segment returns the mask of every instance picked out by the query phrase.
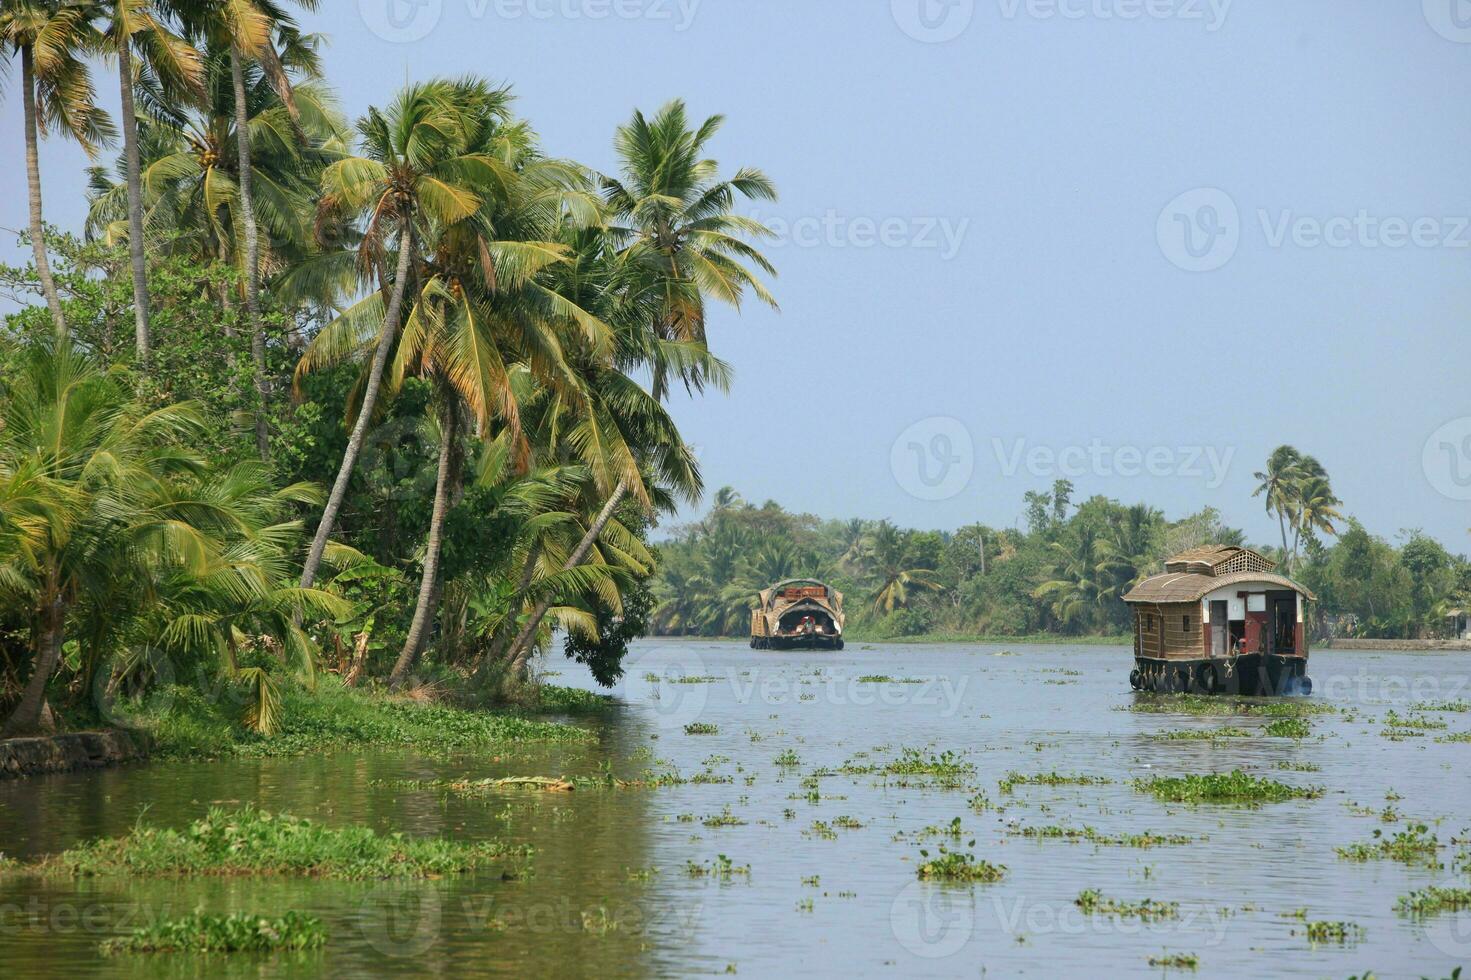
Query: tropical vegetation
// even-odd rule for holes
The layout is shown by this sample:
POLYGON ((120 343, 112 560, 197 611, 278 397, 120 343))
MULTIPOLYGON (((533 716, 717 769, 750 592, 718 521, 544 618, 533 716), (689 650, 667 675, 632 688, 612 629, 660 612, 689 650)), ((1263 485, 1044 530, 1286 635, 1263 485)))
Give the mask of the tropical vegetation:
POLYGON ((0 11, 8 93, 20 90, 32 262, 0 269, 0 292, 18 308, 0 327, 0 725, 10 734, 130 717, 127 705, 167 705, 153 716, 205 751, 227 751, 198 729, 218 720, 262 741, 290 739, 315 694, 346 705, 344 689, 383 686, 424 699, 451 694, 472 705, 509 698, 536 707, 529 664, 555 637, 605 685, 616 681, 629 640, 646 631, 659 555, 649 539, 661 518, 702 493, 700 470, 668 406, 671 389, 725 388, 729 371, 709 347, 710 304, 776 303, 765 280, 776 272, 757 248, 767 229, 735 211, 741 198, 772 200, 775 185, 756 168, 723 169, 709 153, 723 118, 693 119, 679 100, 613 129, 617 171, 604 174, 548 151, 506 87, 471 76, 410 81, 352 122, 343 117, 320 64, 322 38, 303 32, 294 16, 315 3, 278 0, 17 0, 0 11), (69 235, 46 225, 38 141, 72 138, 94 156, 86 226, 69 235), (98 96, 90 68, 101 57, 121 69, 116 101, 98 96))

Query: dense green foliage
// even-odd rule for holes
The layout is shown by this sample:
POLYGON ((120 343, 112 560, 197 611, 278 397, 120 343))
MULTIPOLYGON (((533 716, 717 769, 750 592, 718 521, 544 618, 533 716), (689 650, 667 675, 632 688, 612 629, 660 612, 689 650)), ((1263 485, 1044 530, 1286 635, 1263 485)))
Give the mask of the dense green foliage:
MULTIPOLYGON (((1224 525, 1213 508, 1173 522, 1146 504, 1129 506, 1098 496, 1073 505, 1071 484, 1060 480, 1049 493, 1026 493, 1027 530, 971 525, 952 532, 901 529, 887 521, 831 520, 786 511, 775 502, 751 505, 728 487, 716 493, 712 510, 700 521, 674 529, 671 540, 659 544, 662 562, 655 588, 659 601, 652 620, 656 632, 674 635, 745 636, 758 591, 788 577, 815 577, 845 593, 850 637, 955 636, 1019 637, 1040 634, 1119 636, 1129 633, 1129 614, 1120 597, 1141 580, 1162 570, 1166 557, 1207 543, 1246 544, 1242 532, 1224 525)), ((1444 631, 1446 610, 1471 600, 1471 564, 1417 531, 1406 532, 1399 548, 1371 535, 1351 518, 1342 529, 1285 490, 1270 499, 1282 512, 1288 549, 1258 547, 1319 596, 1312 609, 1316 633, 1414 638, 1444 631)), ((1328 496, 1327 477, 1318 466, 1307 479, 1308 492, 1328 496)))
POLYGON ((723 119, 692 120, 678 100, 613 129, 618 170, 604 174, 547 152, 507 89, 474 77, 410 82, 350 126, 320 70, 321 38, 301 33, 288 5, 268 0, 115 3, 17 0, 0 8, 0 51, 19 62, 34 263, 0 269, 0 292, 18 308, 0 327, 0 718, 9 732, 141 719, 182 752, 207 755, 429 734, 434 725, 383 719, 318 676, 337 673, 342 683, 528 702, 529 656, 564 629, 566 653, 611 686, 630 641, 645 631, 658 556, 647 541, 660 516, 701 493, 700 472, 665 403, 671 388, 725 387, 728 371, 707 345, 708 302, 775 301, 758 276, 775 271, 753 245, 768 229, 733 212, 739 198, 774 199, 773 183, 752 167, 724 176, 708 151, 723 119), (90 170, 90 213, 81 239, 44 226, 36 141, 53 134, 76 139, 93 155, 120 138, 116 165, 90 170), (124 64, 118 126, 91 86, 87 58, 102 52, 124 64))

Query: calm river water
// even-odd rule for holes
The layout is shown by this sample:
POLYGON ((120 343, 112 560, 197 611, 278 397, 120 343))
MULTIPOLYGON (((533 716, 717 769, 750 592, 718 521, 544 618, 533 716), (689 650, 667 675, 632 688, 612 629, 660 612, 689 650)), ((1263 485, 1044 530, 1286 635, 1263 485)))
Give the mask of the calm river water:
MULTIPOLYGON (((183 826, 217 801, 245 801, 322 820, 462 839, 506 838, 535 845, 532 877, 505 882, 498 872, 411 884, 257 880, 0 882, 0 959, 6 976, 314 976, 446 975, 681 976, 734 972, 749 976, 1161 976, 1149 958, 1193 953, 1200 976, 1443 977, 1471 958, 1471 911, 1417 921, 1394 912, 1396 897, 1427 885, 1471 884, 1464 854, 1471 849, 1471 743, 1437 740, 1471 728, 1471 712, 1424 712, 1416 717, 1447 725, 1394 741, 1382 734, 1390 709, 1404 716, 1415 702, 1469 700, 1467 656, 1325 651, 1314 654, 1315 701, 1338 709, 1311 717, 1312 736, 1299 740, 1255 734, 1272 719, 1131 712, 1128 651, 1107 647, 854 644, 840 654, 754 652, 738 643, 648 641, 635 648, 615 711, 584 723, 600 736, 586 747, 535 747, 501 755, 364 752, 295 759, 147 766, 0 783, 0 850, 20 859, 56 851, 88 837, 123 834, 145 809, 149 821, 183 826), (99 957, 97 942, 157 915, 202 907, 210 911, 303 909, 323 917, 332 936, 325 951, 292 957, 99 957), (1252 807, 1162 804, 1131 785, 1134 777, 1238 769, 1295 784, 1325 786, 1322 798, 1252 807), (503 794, 479 800, 383 784, 397 780, 598 773, 606 765, 630 779, 647 769, 703 778, 663 788, 503 794), (1002 883, 956 886, 918 881, 924 830, 959 819, 977 857, 1008 867, 1002 883), (1444 845, 1439 868, 1338 858, 1333 848, 1401 830, 1425 822, 1444 845), (908 749, 957 753, 974 771, 940 788, 931 779, 852 772, 889 763, 908 749), (1022 830, 1046 826, 1191 836, 1190 845, 1136 847, 1025 837, 1022 830), (1179 918, 1153 923, 1080 913, 1074 901, 1090 887, 1113 899, 1179 902, 1179 918), (997 785, 1008 772, 1082 774, 1109 780, 1097 785, 997 785), (1304 919, 1354 922, 1363 932, 1345 943, 1311 944, 1304 919), (1159 733, 1229 724, 1254 734, 1221 740, 1161 740, 1159 733), (712 866, 721 854, 732 861, 732 874, 691 875, 688 862, 712 866), (714 734, 686 734, 689 725, 714 726, 714 734)), ((592 687, 581 667, 556 657, 542 664, 555 683, 592 687)))

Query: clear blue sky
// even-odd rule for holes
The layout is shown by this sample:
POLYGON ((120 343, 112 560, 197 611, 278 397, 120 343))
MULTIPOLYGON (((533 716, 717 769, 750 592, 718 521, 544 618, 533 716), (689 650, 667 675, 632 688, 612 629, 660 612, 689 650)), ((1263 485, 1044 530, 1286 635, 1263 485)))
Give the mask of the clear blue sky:
MULTIPOLYGON (((1449 477, 1471 472, 1471 423, 1453 424, 1432 444, 1430 474, 1421 458, 1432 432, 1470 414, 1466 318, 1471 302, 1471 138, 1464 99, 1471 82, 1471 34, 1449 16, 1453 0, 1391 3, 1380 0, 1031 0, 484 0, 400 1, 398 30, 383 15, 389 0, 333 0, 308 25, 330 36, 326 66, 350 114, 387 99, 404 78, 474 71, 512 84, 550 152, 611 168, 611 130, 632 111, 684 96, 695 113, 730 117, 714 148, 725 169, 759 165, 778 181, 783 199, 757 213, 792 226, 785 243, 771 245, 782 311, 716 312, 711 340, 738 373, 733 393, 676 404, 689 438, 700 446, 708 484, 827 516, 886 517, 921 528, 1017 521, 1024 491, 1044 488, 1059 471, 1042 453, 1070 448, 1077 494, 1150 501, 1174 517, 1210 504, 1263 541, 1277 531, 1251 496, 1252 474, 1273 446, 1287 441, 1321 458, 1348 510, 1381 535, 1421 526, 1457 551, 1465 551, 1471 493, 1449 477), (1201 447, 1229 464, 1218 482, 1206 454, 1195 466, 1179 447, 1201 447), (917 446, 938 489, 918 481, 909 441, 917 446), (1157 446, 1156 476, 1140 461, 1157 446)), ((84 209, 80 152, 55 142, 44 147, 49 221, 77 229, 84 209)), ((1 110, 0 226, 25 222, 18 102, 11 89, 1 110)))

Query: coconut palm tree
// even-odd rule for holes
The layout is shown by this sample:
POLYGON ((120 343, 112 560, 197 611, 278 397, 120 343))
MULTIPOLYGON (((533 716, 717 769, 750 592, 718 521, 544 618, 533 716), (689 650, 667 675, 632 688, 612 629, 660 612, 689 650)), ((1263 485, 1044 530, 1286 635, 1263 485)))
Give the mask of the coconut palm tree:
POLYGON ((1263 495, 1267 513, 1276 515, 1279 521, 1283 556, 1288 555, 1287 525, 1290 518, 1294 520, 1294 486, 1300 475, 1301 455, 1294 447, 1284 445, 1276 448, 1269 457, 1265 470, 1256 472, 1254 476, 1260 483, 1253 496, 1263 495))
POLYGON ((1102 543, 1096 528, 1089 523, 1081 522, 1062 539, 1048 544, 1053 559, 1046 578, 1033 592, 1034 597, 1046 601, 1058 622, 1067 628, 1086 627, 1098 613, 1110 591, 1100 569, 1106 567, 1101 561, 1102 543))
POLYGON ((375 407, 389 355, 398 335, 403 304, 425 237, 472 217, 483 205, 476 185, 500 171, 474 144, 485 118, 505 118, 510 94, 476 80, 438 80, 407 86, 386 110, 372 108, 359 124, 363 152, 333 162, 323 173, 323 216, 345 215, 363 220, 362 239, 356 251, 361 276, 377 283, 377 291, 354 305, 318 334, 297 365, 297 377, 352 356, 368 356, 369 362, 355 421, 340 466, 303 567, 301 586, 312 585, 343 500, 375 407), (390 273, 390 242, 396 240, 397 255, 390 273))
POLYGON ((1326 471, 1314 457, 1306 456, 1301 460, 1298 478, 1293 487, 1294 509, 1294 532, 1288 568, 1295 567, 1301 541, 1320 532, 1333 536, 1338 533, 1333 521, 1344 519, 1339 509, 1342 502, 1333 492, 1326 471))
POLYGON ((889 521, 883 520, 870 530, 864 563, 877 583, 869 598, 874 610, 883 615, 908 607, 915 592, 938 591, 942 586, 934 569, 911 566, 906 537, 889 521))
POLYGON ((102 50, 118 60, 121 122, 127 179, 128 241, 132 277, 137 357, 145 369, 151 356, 142 181, 134 90, 144 72, 157 83, 159 91, 181 101, 194 101, 202 93, 203 69, 199 52, 170 27, 162 4, 146 0, 91 0, 87 8, 93 17, 104 19, 102 50))
POLYGON ((199 432, 195 409, 181 404, 146 412, 133 401, 126 386, 62 338, 26 349, 18 376, 7 380, 6 397, 0 407, 0 491, 5 527, 0 533, 0 594, 31 615, 34 639, 32 669, 19 703, 3 727, 6 735, 34 730, 41 722, 47 685, 59 664, 71 610, 91 594, 115 590, 120 582, 136 591, 157 566, 173 566, 194 574, 205 569, 217 533, 232 527, 236 517, 187 491, 204 464, 180 445, 199 432))
POLYGON ((99 40, 83 5, 55 0, 15 0, 0 9, 0 42, 18 53, 21 64, 24 145, 28 198, 28 229, 41 290, 58 334, 65 332, 66 326, 57 286, 50 268, 45 239, 41 179, 38 151, 39 138, 53 128, 76 140, 91 155, 114 136, 110 121, 97 107, 90 74, 82 56, 97 45, 99 40))
MULTIPOLYGON (((765 174, 753 168, 741 168, 729 179, 719 179, 717 162, 705 156, 708 144, 723 124, 723 116, 711 116, 697 128, 691 128, 684 102, 676 100, 664 105, 651 120, 636 110, 631 121, 617 130, 614 143, 622 166, 619 177, 603 176, 600 181, 613 225, 609 230, 631 266, 642 278, 641 296, 653 306, 647 329, 658 340, 676 341, 698 350, 706 346, 706 300, 712 297, 738 307, 748 291, 775 309, 774 297, 745 262, 774 277, 775 268, 747 239, 771 237, 772 231, 758 221, 734 213, 735 199, 776 200, 776 188, 765 174)), ((713 380, 700 361, 678 361, 657 355, 651 367, 655 398, 665 398, 671 375, 697 390, 713 380)), ((651 352, 678 354, 679 349, 653 347, 651 352)))

